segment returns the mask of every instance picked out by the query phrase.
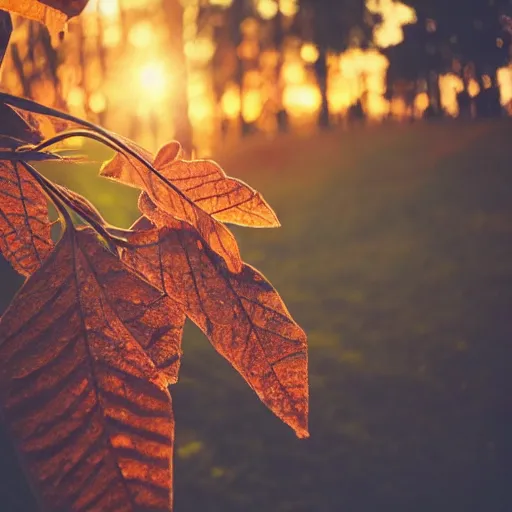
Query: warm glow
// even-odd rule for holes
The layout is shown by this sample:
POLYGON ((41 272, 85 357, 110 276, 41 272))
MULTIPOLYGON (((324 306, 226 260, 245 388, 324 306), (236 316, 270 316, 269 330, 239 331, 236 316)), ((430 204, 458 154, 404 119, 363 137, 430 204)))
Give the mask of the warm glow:
POLYGON ((92 94, 89 100, 89 107, 93 113, 97 114, 101 113, 105 111, 107 107, 107 100, 104 94, 100 92, 96 92, 92 94))
POLYGON ((380 94, 369 91, 366 97, 365 107, 365 111, 368 117, 375 120, 380 120, 386 116, 389 112, 389 102, 380 94))
POLYGON ((362 75, 380 75, 385 74, 389 65, 388 59, 382 54, 375 50, 368 50, 364 51, 358 48, 348 50, 341 55, 339 65, 344 76, 349 77, 361 76, 362 75))
POLYGON ((286 63, 283 67, 282 71, 284 80, 288 84, 300 84, 305 81, 306 73, 303 64, 299 61, 286 63))
POLYGON ((292 17, 296 15, 299 9, 298 1, 296 0, 280 0, 279 3, 279 9, 284 16, 292 17))
POLYGON ((142 49, 150 47, 154 40, 155 29, 149 21, 142 21, 135 24, 130 30, 128 36, 129 41, 134 47, 142 49))
POLYGON ((260 91, 256 89, 252 89, 244 92, 242 107, 242 115, 245 121, 249 123, 255 122, 260 116, 262 112, 263 104, 262 96, 260 91))
POLYGON ((405 102, 404 98, 398 96, 393 98, 389 106, 389 110, 392 116, 397 119, 402 119, 406 118, 409 114, 409 110, 405 102))
POLYGON ((263 70, 268 69, 275 69, 278 64, 280 55, 278 51, 269 49, 271 50, 266 50, 260 53, 259 58, 260 65, 263 70))
POLYGON ((477 96, 480 92, 480 87, 478 83, 475 79, 471 78, 469 81, 467 88, 467 91, 470 97, 473 98, 477 96))
POLYGON ((260 24, 256 18, 249 17, 244 19, 240 26, 243 35, 248 38, 257 38, 259 33, 260 24))
POLYGON ((257 0, 256 9, 261 18, 265 20, 269 20, 273 18, 278 14, 279 8, 278 3, 274 0, 257 0))
POLYGON ((114 48, 118 46, 121 42, 122 37, 121 28, 117 25, 112 25, 105 28, 102 35, 103 45, 107 48, 114 48))
MULTIPOLYGON (((363 50, 359 48, 351 48, 342 54, 339 58, 339 68, 342 76, 342 80, 347 84, 351 84, 350 89, 351 93, 344 96, 339 95, 337 102, 340 107, 346 101, 350 101, 350 105, 355 104, 358 99, 365 100, 363 103, 364 109, 369 118, 378 120, 387 115, 389 108, 389 102, 383 97, 386 90, 386 75, 389 62, 387 58, 376 50, 363 50)), ((331 91, 330 94, 336 94, 331 91)))
POLYGON ((83 107, 85 100, 85 93, 83 89, 79 87, 73 87, 69 92, 67 96, 66 101, 69 107, 73 109, 77 109, 83 107))
POLYGON ((243 85, 246 90, 255 89, 260 88, 262 81, 262 77, 260 71, 256 70, 251 70, 246 72, 243 78, 243 85))
POLYGON ((192 101, 190 101, 189 108, 189 115, 192 122, 200 122, 204 121, 213 117, 213 112, 214 108, 212 102, 207 98, 203 96, 192 101))
POLYGON ((488 89, 492 87, 492 80, 490 76, 488 75, 483 75, 482 78, 482 82, 484 89, 488 89))
MULTIPOLYGON (((141 10, 144 9, 146 10, 151 8, 160 6, 162 2, 159 0, 118 0, 121 4, 123 9, 137 9, 141 10)), ((104 1, 109 1, 107 0, 101 0, 104 1)))
POLYGON ((320 108, 322 99, 320 92, 317 86, 312 84, 302 84, 298 85, 290 85, 285 88, 283 95, 283 104, 287 111, 292 115, 296 115, 313 114, 320 108))
POLYGON ((215 52, 215 45, 211 39, 204 37, 189 41, 185 45, 185 53, 192 63, 205 65, 204 64, 211 60, 215 52))
POLYGON ((319 51, 316 45, 309 43, 304 43, 301 48, 300 55, 303 61, 310 64, 314 63, 318 60, 319 56, 319 51))
POLYGON ((414 105, 415 113, 416 117, 421 118, 424 114, 430 104, 429 96, 426 92, 418 93, 415 98, 414 105))
POLYGON ((115 19, 119 16, 120 12, 120 8, 118 0, 90 0, 84 10, 84 13, 97 13, 105 18, 110 18, 115 19))
POLYGON ((512 65, 498 69, 497 74, 497 81, 499 86, 500 92, 500 102, 502 106, 508 106, 512 101, 512 65))
POLYGON ((165 97, 168 89, 168 76, 165 67, 161 62, 154 61, 146 63, 140 70, 139 77, 139 84, 145 95, 144 98, 146 98, 153 102, 158 101, 165 97))
POLYGON ((237 51, 239 57, 243 60, 254 60, 258 57, 259 51, 259 46, 257 41, 252 39, 245 39, 239 44, 237 51))
POLYGON ((416 13, 414 9, 396 0, 366 0, 366 8, 371 13, 380 16, 382 21, 374 27, 373 35, 374 43, 381 48, 385 48, 397 45, 402 42, 404 37, 403 30, 403 26, 409 24, 413 24, 417 22, 416 13))
POLYGON ((234 0, 209 0, 209 3, 214 6, 218 6, 224 8, 230 7, 233 1, 234 0))
POLYGON ((232 83, 227 86, 223 95, 221 99, 221 107, 225 117, 229 119, 235 119, 239 116, 241 107, 241 103, 239 89, 237 85, 232 83))
POLYGON ((344 79, 343 77, 338 77, 330 81, 328 92, 328 99, 330 112, 334 114, 342 114, 346 112, 350 106, 356 103, 360 95, 357 81, 344 79))
POLYGON ((441 102, 441 105, 444 111, 449 115, 453 117, 457 117, 459 113, 459 108, 456 95, 464 90, 464 84, 461 78, 453 73, 448 74, 439 76, 439 86, 441 102))
POLYGON ((198 98, 203 97, 208 95, 209 89, 209 84, 205 76, 201 74, 195 73, 189 76, 188 85, 188 96, 190 101, 194 101, 198 98))

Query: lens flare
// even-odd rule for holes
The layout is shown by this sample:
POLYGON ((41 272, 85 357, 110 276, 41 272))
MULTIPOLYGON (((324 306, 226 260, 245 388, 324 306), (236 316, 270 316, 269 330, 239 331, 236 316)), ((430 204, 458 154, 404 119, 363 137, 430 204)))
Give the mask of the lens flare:
POLYGON ((169 84, 169 79, 167 71, 163 63, 156 61, 145 63, 141 68, 139 74, 139 85, 146 99, 155 102, 162 100, 167 95, 169 84))

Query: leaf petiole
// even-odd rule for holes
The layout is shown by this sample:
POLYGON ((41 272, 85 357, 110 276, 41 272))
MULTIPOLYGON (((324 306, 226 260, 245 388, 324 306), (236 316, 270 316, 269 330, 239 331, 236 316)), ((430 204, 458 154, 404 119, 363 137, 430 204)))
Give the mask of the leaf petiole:
POLYGON ((32 166, 24 161, 21 161, 21 163, 40 185, 50 198, 57 209, 61 218, 66 226, 66 227, 73 226, 73 222, 69 213, 66 209, 66 206, 79 215, 103 238, 112 252, 116 253, 116 246, 125 242, 125 240, 111 233, 107 228, 97 221, 75 202, 71 202, 62 191, 49 180, 43 176, 32 166))
POLYGON ((94 124, 71 115, 37 103, 31 100, 10 95, 6 93, 0 92, 0 101, 12 107, 31 112, 56 118, 82 126, 86 130, 72 130, 61 133, 39 144, 33 148, 43 149, 71 137, 86 137, 100 142, 114 150, 123 154, 131 156, 137 160, 164 183, 175 191, 186 202, 199 208, 192 200, 162 174, 148 161, 137 152, 112 133, 94 124))

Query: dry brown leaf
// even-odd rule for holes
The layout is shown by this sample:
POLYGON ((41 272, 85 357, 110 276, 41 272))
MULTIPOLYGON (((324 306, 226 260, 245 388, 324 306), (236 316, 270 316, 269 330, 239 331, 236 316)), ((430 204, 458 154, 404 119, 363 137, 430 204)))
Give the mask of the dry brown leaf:
POLYGON ((38 144, 42 139, 42 134, 36 128, 32 126, 17 112, 9 106, 0 102, 0 118, 2 122, 0 124, 0 148, 5 149, 13 149, 25 144, 38 144))
POLYGON ((169 511, 171 507, 172 472, 171 468, 174 428, 170 396, 167 389, 168 379, 143 350, 150 351, 154 343, 171 334, 165 345, 173 346, 173 354, 163 366, 168 369, 179 364, 179 355, 173 326, 169 319, 170 299, 125 268, 118 258, 106 249, 90 229, 76 231, 71 228, 66 231, 54 251, 40 269, 29 278, 0 322, 0 394, 4 417, 35 485, 39 489, 46 510, 72 512, 112 512, 169 511))
POLYGON ((69 18, 80 14, 88 2, 88 0, 0 0, 0 9, 15 13, 46 25, 52 34, 55 34, 62 30, 66 22, 69 18))
POLYGON ((53 137, 59 133, 78 128, 77 124, 72 122, 36 112, 31 112, 15 106, 9 106, 25 124, 32 134, 32 138, 39 138, 38 142, 53 137))
MULTIPOLYGON (((191 200, 150 171, 143 163, 134 158, 125 155, 117 154, 113 159, 105 164, 100 173, 104 177, 140 188, 146 191, 153 202, 161 209, 173 217, 187 222, 194 226, 212 249, 223 258, 229 269, 237 273, 242 269, 242 263, 236 239, 226 226, 217 221, 191 200)), ((129 147, 137 151, 132 143, 129 147)))
POLYGON ((5 258, 17 272, 25 276, 32 274, 42 263, 53 248, 50 232, 50 222, 48 216, 48 205, 47 200, 39 185, 21 163, 4 160, 0 160, 0 250, 5 258))
POLYGON ((181 158, 183 154, 182 145, 177 141, 171 141, 166 144, 160 148, 155 157, 153 164, 159 170, 168 163, 181 158))
MULTIPOLYGON (((123 261, 143 274, 151 282, 162 289, 172 298, 181 304, 189 318, 195 322, 209 338, 216 350, 234 366, 260 398, 275 414, 294 429, 299 437, 307 437, 308 393, 306 336, 300 327, 294 322, 277 292, 265 278, 252 267, 245 265, 239 274, 228 272, 220 259, 190 225, 175 220, 170 228, 147 228, 148 222, 142 219, 133 228, 142 230, 128 236, 132 247, 121 250, 123 261)), ((165 220, 170 224, 173 220, 169 218, 165 220)))
MULTIPOLYGON (((180 144, 174 141, 163 146, 156 155, 153 165, 160 173, 184 193, 203 210, 219 221, 250 227, 279 227, 280 224, 275 213, 264 199, 261 194, 240 180, 228 176, 218 164, 210 160, 195 160, 189 161, 181 159, 182 150, 180 144)), ((145 190, 146 187, 142 177, 148 174, 147 168, 140 166, 133 167, 122 155, 116 155, 113 160, 104 167, 102 174, 132 186, 145 190)), ((168 213, 174 213, 165 208, 168 213)))
MULTIPOLYGON (((150 172, 146 166, 141 162, 135 159, 120 153, 116 153, 113 158, 105 163, 100 170, 100 174, 104 177, 120 182, 128 186, 145 190, 147 181, 146 177, 150 172)), ((152 153, 126 138, 116 135, 131 149, 141 156, 145 160, 151 163, 153 159, 152 153)))
POLYGON ((279 227, 280 224, 275 213, 259 192, 255 190, 240 180, 228 177, 218 164, 209 160, 198 160, 192 161, 176 160, 159 167, 155 166, 164 176, 177 186, 191 199, 204 210, 220 221, 250 227, 279 227))

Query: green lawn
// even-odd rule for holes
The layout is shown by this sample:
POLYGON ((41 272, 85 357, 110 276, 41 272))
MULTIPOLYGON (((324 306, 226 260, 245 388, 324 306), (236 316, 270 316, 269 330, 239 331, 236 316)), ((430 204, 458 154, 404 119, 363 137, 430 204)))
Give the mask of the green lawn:
MULTIPOLYGON (((278 230, 235 230, 245 259, 263 271, 281 293, 293 315, 306 330, 310 339, 311 439, 302 442, 266 410, 238 376, 213 350, 195 328, 187 328, 184 343, 185 354, 181 379, 173 393, 177 420, 175 512, 511 512, 512 500, 512 314, 512 123, 506 121, 469 124, 449 123, 387 126, 299 138, 287 136, 274 143, 255 139, 217 155, 229 174, 243 178, 263 192, 278 214, 284 227, 278 230)), ((136 214, 132 192, 125 210, 115 206, 110 192, 83 170, 83 179, 59 170, 61 180, 80 181, 110 220, 127 225, 136 214)))

